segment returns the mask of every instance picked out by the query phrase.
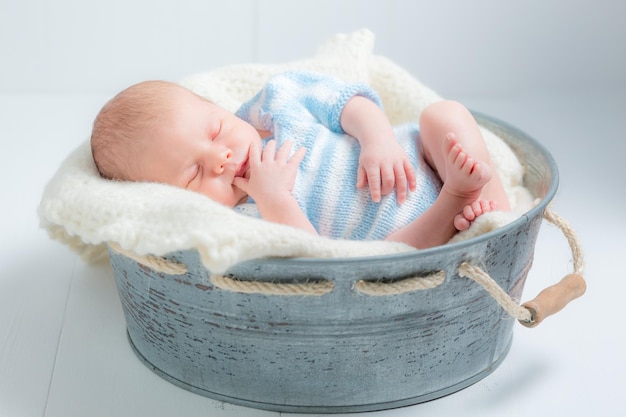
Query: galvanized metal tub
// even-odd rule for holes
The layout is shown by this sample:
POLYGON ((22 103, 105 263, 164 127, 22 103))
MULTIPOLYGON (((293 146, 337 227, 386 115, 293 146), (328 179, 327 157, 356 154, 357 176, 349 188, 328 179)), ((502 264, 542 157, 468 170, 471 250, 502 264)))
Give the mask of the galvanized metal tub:
POLYGON ((157 374, 176 385, 205 396, 237 404, 276 411, 318 413, 361 412, 405 406, 439 398, 469 386, 491 373, 504 359, 511 345, 514 321, 484 289, 471 280, 459 276, 458 268, 463 261, 482 267, 513 299, 519 300, 532 259, 543 211, 556 192, 558 177, 555 161, 541 145, 518 129, 490 117, 476 114, 478 121, 505 140, 526 167, 525 184, 540 201, 538 205, 509 225, 471 240, 409 253, 361 258, 323 259, 270 259, 245 262, 230 269, 227 275, 241 282, 300 283, 305 287, 313 282, 330 284, 331 289, 322 295, 276 295, 223 290, 214 284, 195 251, 174 252, 164 258, 186 265, 187 274, 169 275, 153 270, 110 248, 109 252, 127 324, 130 344, 140 359, 157 374), (435 287, 386 295, 368 295, 361 284, 382 281, 382 286, 406 282, 406 278, 427 276, 437 271, 446 273, 443 281, 434 281, 435 287))

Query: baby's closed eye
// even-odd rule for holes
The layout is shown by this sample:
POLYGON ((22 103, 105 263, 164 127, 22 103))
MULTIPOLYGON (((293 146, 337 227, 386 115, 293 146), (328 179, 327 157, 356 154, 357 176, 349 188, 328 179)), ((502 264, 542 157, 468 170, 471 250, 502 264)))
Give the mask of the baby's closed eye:
POLYGON ((209 132, 209 136, 210 140, 215 140, 222 130, 222 122, 220 121, 213 125, 209 132))

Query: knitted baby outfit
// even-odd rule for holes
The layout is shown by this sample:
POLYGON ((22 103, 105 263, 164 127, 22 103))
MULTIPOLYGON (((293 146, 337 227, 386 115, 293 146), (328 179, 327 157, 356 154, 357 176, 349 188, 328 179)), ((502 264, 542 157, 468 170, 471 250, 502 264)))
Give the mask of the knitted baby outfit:
MULTIPOLYGON (((300 165, 292 193, 303 211, 320 234, 328 237, 358 240, 376 240, 383 239, 397 229, 408 224, 433 204, 440 190, 440 181, 418 153, 419 130, 416 123, 408 123, 394 129, 396 137, 413 164, 417 174, 417 190, 409 194, 405 203, 397 205, 395 192, 384 196, 380 202, 373 202, 368 188, 356 188, 360 149, 358 141, 344 132, 340 123, 341 112, 348 101, 356 95, 367 97, 380 106, 381 102, 376 92, 363 83, 347 83, 326 74, 301 71, 291 71, 274 76, 252 99, 242 105, 236 114, 259 129, 270 131, 277 142, 280 147, 286 140, 292 140, 297 147, 305 147, 307 151, 300 165)), ((236 208, 239 212, 258 216, 253 200, 236 208)))

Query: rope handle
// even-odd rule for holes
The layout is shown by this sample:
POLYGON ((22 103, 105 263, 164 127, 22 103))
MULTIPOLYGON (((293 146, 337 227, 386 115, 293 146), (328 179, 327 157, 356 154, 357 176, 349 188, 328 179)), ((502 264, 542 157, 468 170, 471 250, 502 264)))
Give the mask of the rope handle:
POLYGON ((534 327, 541 323, 544 319, 558 312, 562 309, 570 302, 582 296, 586 290, 586 283, 583 277, 584 262, 582 249, 578 237, 570 224, 562 217, 555 212, 548 206, 544 211, 544 218, 559 228, 567 239, 572 255, 574 269, 572 273, 567 275, 559 282, 543 290, 533 299, 523 304, 523 307, 527 309, 531 315, 530 320, 521 320, 520 323, 527 327, 534 327))
POLYGON ((574 272, 565 276, 561 281, 543 290, 533 299, 519 306, 487 273, 475 266, 467 263, 460 264, 459 275, 463 277, 469 277, 484 287, 501 306, 508 313, 515 318, 523 325, 527 327, 534 327, 541 323, 544 319, 559 312, 570 302, 583 295, 586 289, 586 284, 582 275, 583 269, 583 253, 577 236, 570 224, 563 218, 548 207, 544 211, 544 218, 559 228, 567 239, 572 253, 574 268, 574 272))
POLYGON ((334 288, 334 284, 332 281, 323 279, 322 280, 295 282, 248 281, 240 280, 235 278, 218 275, 211 275, 210 279, 213 285, 223 290, 240 293, 287 296, 320 296, 332 292, 334 288))
POLYGON ((108 242, 108 246, 113 250, 133 260, 139 264, 149 268, 157 272, 172 275, 182 275, 187 274, 188 270, 185 264, 170 260, 161 257, 150 255, 139 255, 132 251, 124 249, 118 244, 114 242, 108 242))
MULTIPOLYGON (((333 291, 334 283, 329 280, 307 281, 299 283, 285 282, 244 281, 234 278, 215 275, 211 277, 211 282, 218 288, 229 291, 252 294, 277 295, 289 296, 293 295, 300 296, 320 296, 333 291)), ((371 296, 380 296, 397 295, 409 292, 434 288, 442 284, 445 279, 445 271, 438 271, 431 274, 406 278, 390 282, 370 281, 358 280, 353 287, 357 292, 371 296)))
MULTIPOLYGON (((292 296, 320 296, 331 292, 335 289, 333 281, 323 279, 310 281, 293 282, 249 281, 221 275, 211 275, 210 279, 212 284, 221 289, 234 292, 252 294, 292 296)), ((360 280, 355 283, 354 289, 362 294, 373 296, 397 295, 413 291, 431 289, 441 285, 445 279, 445 271, 438 271, 427 275, 411 277, 389 282, 366 281, 360 280)), ((108 242, 109 247, 113 250, 156 272, 172 275, 185 275, 188 271, 185 264, 153 255, 139 255, 129 250, 123 249, 118 243, 108 242)))
MULTIPOLYGON (((526 327, 535 327, 546 318, 560 311, 570 302, 583 295, 586 289, 586 283, 582 276, 583 268, 583 253, 576 234, 568 222, 548 207, 543 212, 545 219, 559 228, 567 239, 572 253, 574 268, 574 272, 566 276, 559 282, 543 290, 532 300, 520 305, 501 288, 495 280, 477 266, 464 262, 459 266, 458 275, 472 279, 483 287, 501 306, 509 314, 526 327)), ((323 280, 299 282, 279 282, 245 281, 219 275, 211 275, 211 281, 216 287, 229 291, 252 294, 279 295, 320 296, 333 291, 334 283, 329 280, 323 280)), ((354 289, 362 294, 374 296, 397 295, 413 291, 435 288, 445 281, 445 271, 439 271, 428 275, 412 277, 390 282, 375 282, 361 280, 355 283, 354 289)), ((108 243, 112 249, 155 271, 173 275, 181 275, 189 272, 184 264, 151 255, 141 256, 122 248, 118 244, 108 243)))

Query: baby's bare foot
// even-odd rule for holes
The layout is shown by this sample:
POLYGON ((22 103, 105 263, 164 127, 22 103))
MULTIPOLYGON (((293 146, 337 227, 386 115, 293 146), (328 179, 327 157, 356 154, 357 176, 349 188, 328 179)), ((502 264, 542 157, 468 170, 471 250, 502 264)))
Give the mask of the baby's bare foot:
POLYGON ((446 175, 444 189, 449 193, 457 197, 465 199, 469 203, 478 199, 483 187, 488 183, 491 178, 491 170, 487 164, 481 161, 476 160, 466 152, 458 141, 453 133, 449 133, 446 137, 443 143, 443 150, 446 157, 446 175))
POLYGON ((495 210, 496 205, 494 201, 482 200, 478 200, 464 207, 463 211, 454 218, 454 224, 455 228, 459 231, 463 231, 468 229, 471 225, 474 220, 480 216, 488 212, 495 210))

